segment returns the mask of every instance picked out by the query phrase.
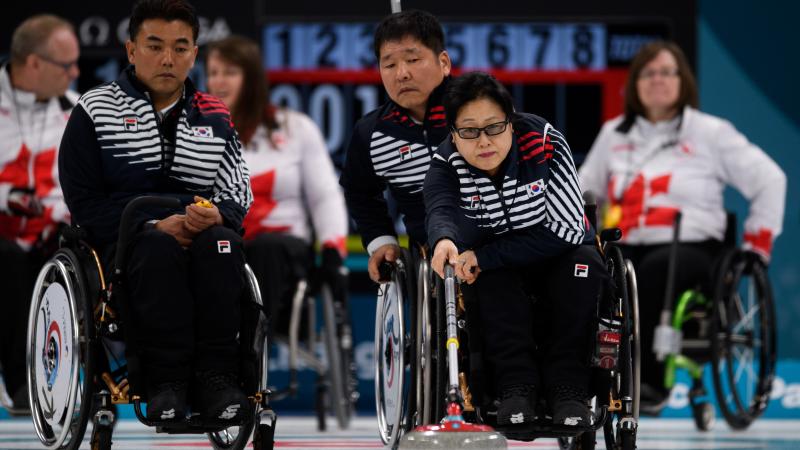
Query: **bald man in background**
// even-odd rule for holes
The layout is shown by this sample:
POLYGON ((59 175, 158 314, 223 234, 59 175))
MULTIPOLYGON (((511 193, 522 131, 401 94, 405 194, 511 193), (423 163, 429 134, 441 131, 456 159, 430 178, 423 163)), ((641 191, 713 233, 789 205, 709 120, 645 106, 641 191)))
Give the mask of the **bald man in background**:
POLYGON ((78 76, 79 43, 72 24, 54 15, 37 15, 27 19, 16 28, 12 37, 9 61, 0 66, 0 290, 0 358, 5 386, 14 404, 8 405, 10 414, 29 414, 25 375, 25 348, 27 337, 28 310, 36 275, 43 264, 56 248, 55 243, 59 224, 69 222, 69 217, 58 180, 57 167, 57 150, 72 107, 77 102, 78 94, 68 89, 78 76))

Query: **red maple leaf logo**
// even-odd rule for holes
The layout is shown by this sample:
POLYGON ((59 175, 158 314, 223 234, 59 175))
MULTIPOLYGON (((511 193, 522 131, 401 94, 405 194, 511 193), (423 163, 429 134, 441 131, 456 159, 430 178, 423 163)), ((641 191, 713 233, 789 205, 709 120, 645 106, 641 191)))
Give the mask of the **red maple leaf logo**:
POLYGON ((264 232, 285 232, 290 230, 290 226, 265 226, 261 224, 271 213, 278 203, 273 197, 273 192, 275 180, 275 170, 271 170, 263 174, 251 177, 251 187, 254 199, 249 211, 244 220, 243 225, 245 229, 245 239, 251 239, 264 232))

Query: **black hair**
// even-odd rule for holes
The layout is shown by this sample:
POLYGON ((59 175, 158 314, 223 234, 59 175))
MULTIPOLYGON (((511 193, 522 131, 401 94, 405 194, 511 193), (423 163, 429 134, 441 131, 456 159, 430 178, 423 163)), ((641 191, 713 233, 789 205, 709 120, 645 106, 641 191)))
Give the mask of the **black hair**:
POLYGON ((477 71, 464 74, 454 79, 448 85, 443 100, 447 124, 451 129, 455 128, 455 122, 459 111, 466 103, 483 98, 491 100, 501 108, 509 120, 513 119, 514 113, 513 100, 507 89, 491 75, 487 73, 477 71))
POLYGON ((194 43, 197 42, 199 31, 199 22, 194 8, 187 0, 140 0, 134 5, 129 24, 129 39, 134 42, 143 22, 150 19, 162 19, 169 22, 177 20, 182 21, 189 25, 192 29, 194 43))
POLYGON ((432 51, 437 57, 444 49, 444 32, 441 24, 436 17, 427 12, 419 10, 408 10, 386 16, 377 26, 374 36, 373 48, 377 60, 380 61, 380 49, 383 44, 389 41, 398 41, 408 36, 415 38, 432 51))

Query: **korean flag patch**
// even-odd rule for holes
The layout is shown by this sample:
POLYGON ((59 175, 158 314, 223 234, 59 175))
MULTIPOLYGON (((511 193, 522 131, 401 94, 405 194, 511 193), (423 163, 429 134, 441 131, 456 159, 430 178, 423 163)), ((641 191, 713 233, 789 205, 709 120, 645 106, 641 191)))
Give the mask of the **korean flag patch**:
POLYGON ((213 138, 213 130, 211 126, 198 126, 194 127, 191 127, 192 132, 194 137, 213 138))
POLYGON ((124 127, 126 131, 134 132, 138 131, 138 122, 136 117, 125 117, 123 120, 124 127))
POLYGON ((217 240, 218 249, 218 253, 222 254, 225 253, 231 253, 231 250, 230 241, 226 240, 219 240, 218 242, 217 240))
POLYGON ((545 189, 545 184, 543 180, 539 179, 525 186, 529 197, 533 197, 542 193, 545 189))

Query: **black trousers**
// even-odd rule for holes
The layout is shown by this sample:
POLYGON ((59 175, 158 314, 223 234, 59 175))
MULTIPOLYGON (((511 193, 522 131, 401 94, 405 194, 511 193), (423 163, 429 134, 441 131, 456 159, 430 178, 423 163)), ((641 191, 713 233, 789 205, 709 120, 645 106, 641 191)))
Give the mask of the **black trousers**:
POLYGON ((592 245, 582 245, 560 256, 520 269, 503 269, 481 272, 475 284, 481 318, 481 330, 484 353, 494 376, 495 384, 499 390, 515 384, 532 384, 538 388, 557 385, 566 385, 588 391, 589 377, 589 358, 593 331, 592 324, 604 281, 607 277, 605 266, 596 248, 592 245))
POLYGON ((276 332, 287 335, 291 311, 291 300, 294 294, 299 280, 304 278, 308 279, 313 260, 313 254, 311 246, 301 239, 290 235, 274 233, 263 233, 252 239, 245 242, 244 247, 247 260, 259 283, 263 303, 270 315, 270 332, 276 332))
MULTIPOLYGON (((640 246, 620 245, 624 256, 631 260, 636 271, 639 301, 641 340, 641 381, 665 395, 669 392, 664 386, 664 364, 656 359, 652 349, 655 328, 659 324, 661 311, 664 305, 669 261, 670 245, 660 245, 640 246)), ((710 293, 708 283, 714 261, 721 248, 721 242, 711 240, 698 243, 681 243, 678 247, 674 295, 676 299, 685 290, 698 287, 710 293)))
POLYGON ((2 364, 3 377, 8 393, 13 397, 17 391, 25 386, 25 364, 27 337, 27 329, 29 309, 36 276, 43 263, 44 259, 33 252, 26 251, 14 242, 0 238, 0 285, 2 289, 0 308, 0 358, 2 364))
POLYGON ((241 236, 230 229, 215 225, 196 236, 190 247, 183 249, 171 235, 152 229, 140 232, 135 238, 129 253, 127 268, 132 329, 148 386, 168 381, 187 380, 194 371, 214 370, 238 373, 238 346, 237 340, 240 324, 240 301, 245 288, 245 281, 243 267, 245 262, 241 236))

